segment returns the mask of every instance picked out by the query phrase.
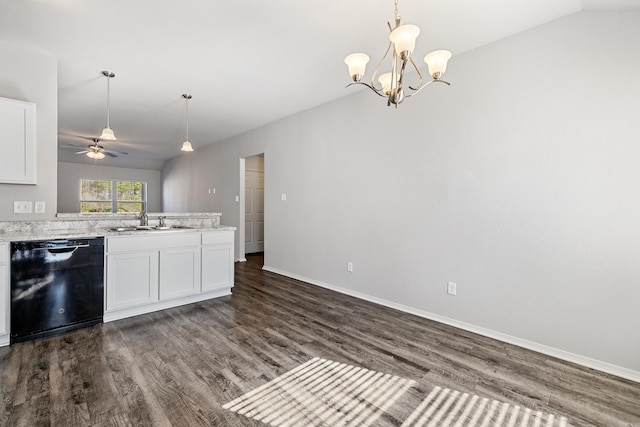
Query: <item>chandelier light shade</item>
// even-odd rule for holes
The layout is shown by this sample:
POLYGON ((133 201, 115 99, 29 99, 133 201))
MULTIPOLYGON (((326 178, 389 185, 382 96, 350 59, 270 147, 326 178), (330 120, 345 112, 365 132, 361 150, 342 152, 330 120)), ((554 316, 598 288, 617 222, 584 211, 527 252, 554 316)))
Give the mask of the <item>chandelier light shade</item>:
POLYGON ((443 75, 446 70, 448 61, 452 55, 450 51, 444 50, 438 50, 430 53, 425 56, 424 61, 428 66, 430 75, 435 79, 439 79, 443 75))
POLYGON ((109 71, 102 71, 102 73, 107 79, 107 115, 106 126, 103 130, 99 138, 105 140, 117 140, 113 131, 110 127, 110 80, 115 77, 115 74, 109 71))
POLYGON ((414 50, 417 37, 420 33, 419 27, 412 25, 401 25, 392 31, 389 36, 390 41, 394 44, 396 54, 403 59, 410 57, 414 50))
POLYGON ((181 150, 184 151, 188 152, 192 152, 194 151, 192 145, 189 140, 189 101, 192 97, 191 95, 187 94, 183 94, 182 96, 186 101, 186 139, 182 144, 181 150))
POLYGON ((354 81, 359 81, 365 73, 366 66, 370 59, 368 55, 361 53, 355 53, 348 55, 345 59, 345 63, 348 65, 349 73, 354 81))
POLYGON ((378 95, 387 98, 387 106, 393 105, 397 108, 403 100, 416 94, 431 83, 437 82, 450 85, 450 83, 441 79, 446 70, 447 64, 452 55, 448 50, 437 50, 427 54, 424 60, 427 64, 429 69, 429 74, 432 80, 425 82, 423 77, 413 58, 417 38, 421 32, 418 26, 409 24, 402 24, 398 11, 398 0, 394 0, 395 25, 388 24, 390 30, 389 39, 389 44, 385 53, 373 73, 370 84, 361 81, 364 75, 369 58, 365 53, 352 53, 345 58, 351 78, 354 81, 346 86, 361 85, 366 86, 378 95), (415 70, 418 80, 416 85, 405 84, 405 72, 408 64, 415 70), (383 72, 377 79, 380 86, 376 86, 376 78, 388 56, 391 56, 391 68, 389 72, 383 72))

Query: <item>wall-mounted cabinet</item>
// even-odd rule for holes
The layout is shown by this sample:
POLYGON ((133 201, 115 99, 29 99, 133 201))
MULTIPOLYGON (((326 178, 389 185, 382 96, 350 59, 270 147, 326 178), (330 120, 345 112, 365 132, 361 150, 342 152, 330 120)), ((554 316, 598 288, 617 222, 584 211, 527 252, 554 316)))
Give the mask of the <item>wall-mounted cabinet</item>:
POLYGON ((0 183, 23 184, 36 184, 37 159, 36 154, 36 104, 4 98, 0 98, 0 135, 2 135, 2 144, 0 144, 0 183))

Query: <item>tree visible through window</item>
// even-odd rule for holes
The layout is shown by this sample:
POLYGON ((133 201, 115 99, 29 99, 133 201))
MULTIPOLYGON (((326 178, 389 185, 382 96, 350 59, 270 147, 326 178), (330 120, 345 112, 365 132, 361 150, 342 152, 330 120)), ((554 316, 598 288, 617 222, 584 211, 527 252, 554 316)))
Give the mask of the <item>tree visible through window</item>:
POLYGON ((80 192, 80 213, 93 213, 97 212, 108 213, 115 213, 140 212, 146 209, 146 182, 110 180, 81 179, 80 192))

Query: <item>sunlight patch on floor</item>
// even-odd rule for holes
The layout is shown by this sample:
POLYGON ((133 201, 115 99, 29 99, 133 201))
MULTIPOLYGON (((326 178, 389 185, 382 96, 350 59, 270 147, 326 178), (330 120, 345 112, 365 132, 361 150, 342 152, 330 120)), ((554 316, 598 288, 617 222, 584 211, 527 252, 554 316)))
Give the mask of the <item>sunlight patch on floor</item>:
POLYGON ((274 426, 308 426, 312 425, 343 426, 370 426, 408 389, 416 383, 412 380, 319 358, 315 358, 248 393, 224 405, 224 408, 237 413, 274 426))

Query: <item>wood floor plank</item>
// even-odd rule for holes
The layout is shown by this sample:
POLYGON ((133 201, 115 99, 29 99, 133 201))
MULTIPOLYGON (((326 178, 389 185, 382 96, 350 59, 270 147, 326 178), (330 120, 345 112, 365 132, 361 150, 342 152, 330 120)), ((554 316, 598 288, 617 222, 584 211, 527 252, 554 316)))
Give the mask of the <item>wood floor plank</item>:
MULTIPOLYGON (((236 264, 236 285, 231 296, 113 322, 0 349, 0 426, 209 426, 236 427, 265 425, 258 421, 223 408, 224 404, 260 387, 317 357, 414 381, 395 402, 377 402, 385 411, 350 415, 363 426, 369 416, 376 427, 400 426, 438 387, 568 418, 570 426, 640 426, 640 384, 635 383, 464 331, 264 271, 261 256, 248 256, 249 262, 236 264)), ((309 402, 290 396, 297 406, 285 409, 287 416, 315 425, 333 427, 322 415, 299 412, 309 402)), ((322 390, 339 390, 340 379, 336 376, 322 390)), ((453 403, 439 421, 453 419, 453 403)))

